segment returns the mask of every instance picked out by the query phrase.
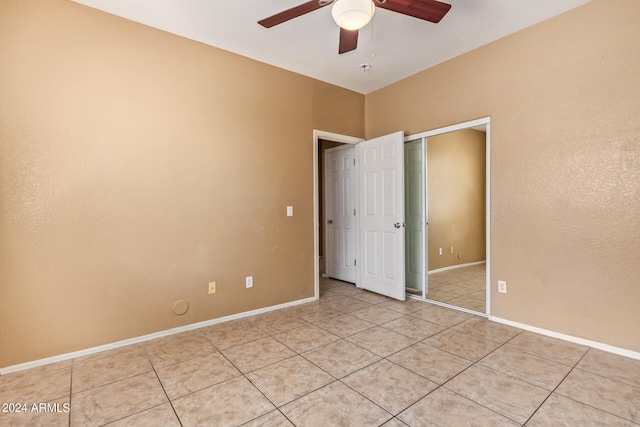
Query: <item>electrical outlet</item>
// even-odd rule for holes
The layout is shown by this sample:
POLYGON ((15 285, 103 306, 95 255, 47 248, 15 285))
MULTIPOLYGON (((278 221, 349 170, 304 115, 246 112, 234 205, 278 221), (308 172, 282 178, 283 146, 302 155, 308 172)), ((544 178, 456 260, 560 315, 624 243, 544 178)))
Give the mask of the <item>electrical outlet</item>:
POLYGON ((452 245, 450 248, 450 253, 453 254, 454 252, 454 248, 452 245))
POLYGON ((252 288, 253 286, 253 277, 251 276, 247 276, 245 281, 246 287, 247 288, 252 288))
POLYGON ((208 294, 215 294, 216 292, 216 282, 209 282, 208 287, 208 294))
POLYGON ((439 255, 443 255, 443 249, 441 248, 439 248, 439 255))
POLYGON ((501 281, 500 279, 498 282, 498 292, 501 293, 507 293, 507 286, 506 281, 501 281))

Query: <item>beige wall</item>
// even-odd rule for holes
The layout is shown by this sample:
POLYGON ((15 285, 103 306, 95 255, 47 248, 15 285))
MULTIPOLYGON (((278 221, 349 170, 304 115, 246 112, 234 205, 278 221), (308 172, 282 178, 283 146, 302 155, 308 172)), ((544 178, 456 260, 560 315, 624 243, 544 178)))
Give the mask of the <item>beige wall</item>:
POLYGON ((428 271, 456 265, 485 261, 486 252, 485 233, 485 145, 486 133, 471 129, 466 129, 430 137, 427 141, 428 205, 429 220, 428 235, 428 271), (443 251, 442 255, 438 254, 440 247, 443 251))
POLYGON ((312 129, 363 137, 364 99, 362 95, 61 0, 22 1, 1 0, 0 11, 0 368, 219 317, 313 296, 313 216, 312 129), (191 309, 182 317, 170 310, 177 299, 187 299, 191 309), (207 296, 208 281, 218 281, 218 294, 207 296), (254 289, 244 289, 244 276, 254 275, 254 289), (296 216, 287 219, 284 206, 293 204, 296 216))
POLYGON ((503 318, 640 352, 640 195, 640 87, 638 83, 640 26, 640 3, 636 0, 594 0, 584 6, 483 47, 368 95, 365 101, 366 138, 370 138, 401 129, 410 134, 491 115, 491 253, 492 315, 503 318), (508 294, 496 293, 496 280, 507 280, 508 294))

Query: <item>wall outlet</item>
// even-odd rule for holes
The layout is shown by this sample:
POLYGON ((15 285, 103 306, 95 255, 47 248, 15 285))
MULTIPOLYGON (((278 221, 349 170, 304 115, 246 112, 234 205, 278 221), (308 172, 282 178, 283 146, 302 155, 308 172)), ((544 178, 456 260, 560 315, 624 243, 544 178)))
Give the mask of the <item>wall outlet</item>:
POLYGON ((441 248, 439 248, 439 255, 443 255, 443 249, 441 248))
POLYGON ((215 294, 216 292, 216 282, 209 282, 208 287, 208 294, 215 294))
POLYGON ((506 281, 501 281, 500 279, 498 282, 498 292, 501 293, 507 293, 507 286, 506 281))
POLYGON ((454 252, 454 248, 452 245, 450 248, 450 253, 453 254, 454 252))
POLYGON ((245 282, 246 288, 252 288, 253 286, 253 277, 251 276, 247 276, 245 282))

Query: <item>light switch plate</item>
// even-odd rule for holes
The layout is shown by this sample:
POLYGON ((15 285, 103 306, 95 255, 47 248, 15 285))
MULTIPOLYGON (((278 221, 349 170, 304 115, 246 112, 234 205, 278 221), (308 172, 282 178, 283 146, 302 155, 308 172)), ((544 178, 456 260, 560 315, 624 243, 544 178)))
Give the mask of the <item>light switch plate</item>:
POLYGON ((293 210, 293 206, 287 206, 286 210, 287 214, 288 217, 292 217, 294 215, 293 210))

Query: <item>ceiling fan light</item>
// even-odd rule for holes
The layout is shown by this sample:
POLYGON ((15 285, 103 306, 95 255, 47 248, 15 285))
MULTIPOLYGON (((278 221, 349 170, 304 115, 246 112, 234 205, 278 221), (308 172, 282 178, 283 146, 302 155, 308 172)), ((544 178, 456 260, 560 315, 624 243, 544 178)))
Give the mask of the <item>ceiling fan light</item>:
POLYGON ((332 15, 336 23, 342 28, 349 30, 357 30, 365 26, 371 19, 375 11, 375 6, 371 0, 337 0, 332 7, 332 15))

